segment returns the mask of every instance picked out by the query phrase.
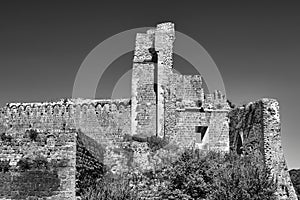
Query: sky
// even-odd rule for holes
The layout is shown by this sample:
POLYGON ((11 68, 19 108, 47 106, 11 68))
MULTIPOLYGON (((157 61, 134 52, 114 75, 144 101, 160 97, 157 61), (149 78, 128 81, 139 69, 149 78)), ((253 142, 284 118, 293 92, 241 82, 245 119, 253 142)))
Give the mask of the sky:
MULTIPOLYGON (((74 81, 79 68, 86 57, 98 44, 113 35, 130 29, 142 27, 152 27, 159 23, 169 21, 174 22, 177 30, 191 37, 203 46, 215 62, 221 74, 226 88, 227 96, 234 104, 239 105, 265 97, 276 98, 280 103, 283 148, 289 169, 300 168, 300 136, 298 127, 300 120, 299 92, 300 81, 299 77, 300 57, 300 4, 283 1, 278 2, 272 1, 177 1, 72 1, 25 1, 3 0, 0 7, 0 107, 9 102, 33 102, 71 98, 74 81)), ((96 98, 130 97, 130 73, 125 73, 131 69, 133 53, 129 52, 113 62, 105 72, 98 85, 96 98)), ((187 73, 196 72, 184 58, 174 55, 174 67, 179 66, 187 73)))

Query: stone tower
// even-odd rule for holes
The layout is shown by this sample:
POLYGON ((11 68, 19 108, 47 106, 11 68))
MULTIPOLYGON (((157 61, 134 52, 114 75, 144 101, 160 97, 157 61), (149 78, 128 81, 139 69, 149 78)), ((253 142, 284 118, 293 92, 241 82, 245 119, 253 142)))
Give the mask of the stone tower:
POLYGON ((132 104, 131 108, 132 122, 132 135, 149 136, 156 136, 177 144, 182 147, 193 146, 206 150, 213 149, 225 151, 229 151, 229 134, 227 113, 229 109, 225 96, 218 91, 213 94, 208 94, 204 95, 204 91, 202 87, 202 79, 200 75, 183 75, 176 73, 173 67, 173 46, 175 39, 175 29, 173 23, 168 22, 166 23, 158 24, 156 28, 148 30, 147 33, 138 33, 136 37, 136 43, 133 63, 132 84, 132 104), (153 55, 149 51, 150 48, 154 49, 157 54, 157 62, 152 60, 153 55))
POLYGON ((254 154, 259 161, 270 170, 272 175, 277 181, 277 190, 276 195, 279 200, 298 200, 290 178, 282 147, 281 136, 281 128, 279 108, 279 104, 277 100, 264 98, 264 99, 231 110, 229 114, 230 118, 230 145, 232 151, 236 151, 240 154, 254 154))
POLYGON ((156 100, 156 94, 154 90, 155 80, 155 73, 156 63, 150 62, 152 56, 149 51, 149 49, 154 47, 154 33, 149 31, 148 33, 138 33, 136 37, 136 41, 134 57, 133 62, 132 85, 132 104, 131 109, 132 131, 131 135, 137 135, 151 136, 156 135, 156 121, 157 117, 156 100))
POLYGON ((169 90, 170 86, 169 77, 172 73, 172 66, 173 44, 175 37, 174 23, 164 23, 158 25, 156 29, 147 30, 147 33, 138 33, 136 39, 136 43, 133 63, 132 86, 132 134, 155 135, 161 138, 165 137, 165 122, 164 118, 165 114, 165 99, 169 98, 167 91, 169 90), (151 60, 152 56, 148 50, 152 47, 157 53, 157 62, 152 62, 151 60))

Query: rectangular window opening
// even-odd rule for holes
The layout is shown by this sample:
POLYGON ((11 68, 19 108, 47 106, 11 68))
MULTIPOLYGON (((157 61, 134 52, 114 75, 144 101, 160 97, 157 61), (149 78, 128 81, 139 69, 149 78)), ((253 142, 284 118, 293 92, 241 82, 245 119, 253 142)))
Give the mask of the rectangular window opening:
POLYGON ((202 142, 205 135, 207 131, 208 127, 209 126, 195 126, 196 140, 197 143, 201 143, 202 142))

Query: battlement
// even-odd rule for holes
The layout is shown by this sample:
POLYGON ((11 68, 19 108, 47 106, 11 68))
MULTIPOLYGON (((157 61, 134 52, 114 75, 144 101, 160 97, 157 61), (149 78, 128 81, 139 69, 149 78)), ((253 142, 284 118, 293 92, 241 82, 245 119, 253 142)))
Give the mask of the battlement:
POLYGON ((13 119, 17 117, 23 117, 27 118, 28 117, 35 118, 43 115, 52 116, 58 116, 65 117, 73 115, 75 110, 80 110, 80 112, 95 111, 101 111, 112 112, 121 111, 131 106, 131 99, 117 99, 113 100, 109 99, 105 100, 75 99, 63 99, 59 101, 48 102, 34 103, 9 103, 4 107, 0 108, 0 113, 2 118, 6 118, 13 119))
POLYGON ((95 107, 100 106, 104 107, 105 105, 109 105, 109 106, 113 105, 118 107, 121 105, 126 106, 130 105, 130 99, 98 99, 94 100, 90 99, 81 99, 77 98, 79 99, 62 99, 58 101, 46 102, 41 102, 31 103, 33 102, 28 103, 24 102, 25 103, 8 103, 4 108, 2 107, 1 109, 5 109, 5 108, 9 109, 13 109, 18 108, 21 112, 21 110, 25 111, 27 109, 41 107, 51 107, 53 108, 58 106, 59 107, 68 107, 74 105, 78 106, 89 105, 95 107))

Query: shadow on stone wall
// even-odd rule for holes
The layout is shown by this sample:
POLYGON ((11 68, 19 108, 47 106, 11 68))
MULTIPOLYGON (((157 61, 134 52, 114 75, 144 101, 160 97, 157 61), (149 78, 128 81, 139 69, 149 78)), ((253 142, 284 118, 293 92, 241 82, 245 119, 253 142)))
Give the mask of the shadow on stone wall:
POLYGON ((10 198, 15 199, 25 199, 29 197, 38 197, 38 198, 54 196, 59 189, 61 181, 59 179, 57 171, 46 171, 32 170, 34 171, 29 171, 17 173, 10 172, 8 173, 0 173, 0 178, 2 181, 0 184, 0 197, 10 198))

